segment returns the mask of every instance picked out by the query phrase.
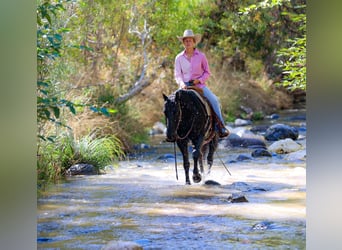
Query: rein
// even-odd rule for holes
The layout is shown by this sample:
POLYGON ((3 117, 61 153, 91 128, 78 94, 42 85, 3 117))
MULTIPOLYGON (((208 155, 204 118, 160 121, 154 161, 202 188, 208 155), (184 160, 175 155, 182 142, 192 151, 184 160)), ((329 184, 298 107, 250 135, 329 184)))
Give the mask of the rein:
POLYGON ((175 160, 175 164, 176 178, 178 181, 178 175, 177 164, 176 149, 176 144, 174 141, 174 150, 175 160))
POLYGON ((179 133, 177 132, 179 127, 182 120, 181 118, 182 116, 182 109, 179 107, 178 106, 180 113, 180 119, 178 121, 176 128, 176 140, 182 140, 188 137, 191 132, 192 131, 195 120, 194 118, 192 121, 192 123, 190 128, 186 134, 184 135, 186 136, 181 137, 177 134, 179 133))

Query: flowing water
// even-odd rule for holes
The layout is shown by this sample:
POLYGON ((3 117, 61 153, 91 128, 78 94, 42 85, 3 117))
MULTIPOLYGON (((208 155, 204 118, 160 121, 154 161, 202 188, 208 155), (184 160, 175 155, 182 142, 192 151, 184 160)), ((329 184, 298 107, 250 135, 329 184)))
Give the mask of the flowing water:
MULTIPOLYGON (((128 161, 120 162, 118 167, 107 168, 106 174, 94 176, 80 176, 70 177, 66 181, 50 187, 38 200, 38 236, 37 241, 38 249, 101 249, 108 241, 115 240, 132 241, 138 243, 145 249, 305 249, 306 231, 306 160, 290 159, 283 155, 270 158, 260 158, 249 161, 230 163, 239 154, 251 153, 251 149, 227 149, 221 145, 215 158, 213 167, 210 175, 205 176, 205 180, 214 180, 222 185, 207 185, 203 182, 186 186, 180 153, 177 154, 179 180, 176 179, 174 159, 170 157, 159 157, 173 154, 173 144, 161 142, 162 137, 156 137, 152 148, 146 149, 142 154, 137 154, 128 161), (228 197, 243 195, 249 202, 231 203, 228 197), (230 173, 224 168, 223 161, 230 173)), ((300 142, 305 145, 305 132, 300 142)))

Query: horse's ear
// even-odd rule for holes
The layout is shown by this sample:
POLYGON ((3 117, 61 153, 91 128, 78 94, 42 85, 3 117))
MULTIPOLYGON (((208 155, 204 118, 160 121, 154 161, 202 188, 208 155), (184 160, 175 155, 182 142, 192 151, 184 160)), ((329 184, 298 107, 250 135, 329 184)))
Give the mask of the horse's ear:
POLYGON ((168 99, 168 98, 163 92, 163 97, 166 102, 168 99))

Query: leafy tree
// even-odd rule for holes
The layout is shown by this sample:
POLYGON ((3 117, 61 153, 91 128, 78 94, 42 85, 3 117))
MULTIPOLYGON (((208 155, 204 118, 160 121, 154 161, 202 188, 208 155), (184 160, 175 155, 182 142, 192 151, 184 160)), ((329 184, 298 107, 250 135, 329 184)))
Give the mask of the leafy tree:
MULTIPOLYGON (((306 1, 304 0, 291 1, 285 0, 265 0, 265 1, 250 5, 245 8, 241 8, 241 13, 246 16, 249 15, 255 16, 262 15, 265 11, 272 12, 276 9, 278 9, 280 14, 279 19, 281 22, 283 28, 288 34, 288 36, 284 36, 280 29, 281 38, 285 41, 280 43, 281 47, 276 49, 276 62, 272 63, 276 66, 280 66, 283 76, 283 78, 279 84, 291 90, 299 89, 306 90, 306 16, 305 12, 306 8, 306 1)), ((277 44, 273 42, 272 44, 277 44)))
POLYGON ((38 137, 44 140, 47 139, 53 141, 54 136, 45 136, 43 129, 46 122, 51 122, 58 126, 67 126, 61 119, 61 108, 66 107, 74 114, 76 113, 75 106, 72 102, 62 98, 59 96, 57 91, 58 83, 52 82, 50 78, 50 69, 54 63, 55 59, 61 56, 61 51, 63 47, 63 34, 69 31, 68 29, 61 27, 57 27, 54 25, 54 21, 58 16, 59 12, 64 11, 65 9, 64 5, 66 1, 49 2, 48 0, 38 4, 37 9, 37 108, 38 130, 38 137))
POLYGON ((297 21, 301 23, 300 29, 303 30, 303 36, 288 40, 289 45, 287 48, 283 48, 278 51, 278 55, 280 59, 278 64, 283 70, 284 76, 280 84, 281 85, 288 88, 290 90, 294 90, 299 89, 306 90, 306 36, 305 32, 306 26, 306 16, 303 14, 292 16, 291 17, 292 20, 297 21))

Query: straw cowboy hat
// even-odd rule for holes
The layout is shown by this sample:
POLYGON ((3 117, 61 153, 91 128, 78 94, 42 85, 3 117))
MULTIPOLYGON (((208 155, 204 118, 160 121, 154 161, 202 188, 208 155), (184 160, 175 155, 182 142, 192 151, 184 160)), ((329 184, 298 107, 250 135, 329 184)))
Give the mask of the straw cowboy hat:
POLYGON ((189 30, 185 30, 183 34, 183 36, 177 36, 177 37, 179 40, 180 41, 183 43, 183 39, 186 38, 190 37, 194 38, 195 42, 195 46, 196 45, 201 41, 201 37, 203 37, 199 34, 194 34, 192 30, 188 29, 189 30))

